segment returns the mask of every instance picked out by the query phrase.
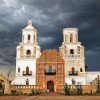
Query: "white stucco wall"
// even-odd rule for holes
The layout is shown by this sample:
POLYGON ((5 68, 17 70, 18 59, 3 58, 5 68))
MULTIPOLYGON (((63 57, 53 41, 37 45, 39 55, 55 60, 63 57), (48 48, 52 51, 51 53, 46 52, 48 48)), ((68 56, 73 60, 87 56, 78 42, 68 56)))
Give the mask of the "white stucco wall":
POLYGON ((65 83, 69 84, 67 85, 72 85, 72 77, 75 81, 75 84, 78 85, 86 85, 85 77, 76 76, 72 76, 68 77, 69 76, 65 77, 65 83))
POLYGON ((20 42, 16 49, 16 75, 15 80, 12 81, 13 86, 14 84, 17 85, 26 85, 26 81, 28 78, 29 82, 29 85, 36 85, 36 59, 40 57, 41 53, 41 49, 38 44, 37 37, 37 30, 32 26, 32 22, 30 19, 28 22, 28 26, 22 30, 22 42, 20 42), (23 75, 23 70, 26 74, 26 67, 29 67, 29 72, 32 71, 32 75, 23 75), (27 54, 27 50, 30 50, 31 53, 29 54, 27 54), (18 68, 20 68, 20 72, 18 72, 18 68), (28 35, 30 35, 30 37, 28 40, 28 35))
POLYGON ((76 85, 78 82, 82 84, 86 84, 85 75, 85 63, 84 50, 84 46, 81 45, 81 42, 78 41, 78 29, 76 28, 66 28, 64 29, 63 30, 63 42, 61 47, 59 48, 60 54, 63 58, 65 61, 65 82, 67 82, 70 86, 72 83, 72 78, 73 78, 75 79, 76 85), (78 71, 78 75, 73 75, 74 76, 70 75, 69 74, 69 70, 71 73, 73 67, 76 73, 76 71, 78 71), (70 51, 71 49, 74 50, 74 54, 71 54, 70 51), (78 55, 78 46, 80 48, 80 52, 78 55), (80 72, 80 69, 82 69, 82 72, 80 72), (70 40, 71 38, 72 40, 72 41, 70 40))
POLYGON ((86 72, 86 82, 89 83, 93 81, 93 79, 94 81, 96 77, 97 78, 99 74, 99 78, 100 76, 100 71, 96 71, 92 72, 93 71, 89 72, 86 72))

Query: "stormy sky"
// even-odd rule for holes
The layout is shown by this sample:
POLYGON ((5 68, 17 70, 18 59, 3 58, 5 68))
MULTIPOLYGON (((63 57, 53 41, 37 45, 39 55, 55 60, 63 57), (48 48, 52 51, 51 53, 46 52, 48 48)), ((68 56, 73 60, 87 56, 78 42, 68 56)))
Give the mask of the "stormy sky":
POLYGON ((60 45, 61 47, 62 41, 62 32, 63 28, 70 28, 74 27, 79 28, 79 39, 82 43, 83 46, 85 46, 85 55, 86 65, 88 66, 88 70, 91 71, 96 71, 100 70, 100 0, 0 0, 0 68, 2 68, 6 69, 10 67, 15 68, 16 47, 21 40, 21 29, 25 28, 27 24, 28 19, 32 19, 34 27, 37 28, 38 32, 38 36, 39 44, 43 50, 47 48, 50 49, 54 48, 58 49, 60 45))

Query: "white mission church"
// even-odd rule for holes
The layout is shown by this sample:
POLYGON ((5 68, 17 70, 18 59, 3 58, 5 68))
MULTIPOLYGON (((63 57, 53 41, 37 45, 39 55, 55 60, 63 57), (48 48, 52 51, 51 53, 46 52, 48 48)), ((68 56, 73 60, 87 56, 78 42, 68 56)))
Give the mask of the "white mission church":
MULTIPOLYGON (((85 50, 84 46, 81 45, 81 42, 78 41, 78 29, 76 28, 64 28, 63 31, 63 41, 61 47, 59 47, 59 51, 60 55, 64 60, 64 83, 67 83, 68 85, 77 84, 85 85, 88 84, 97 78, 98 75, 100 75, 100 71, 96 72, 86 72, 85 69, 85 65, 84 48, 85 50)), ((38 43, 37 37, 38 33, 37 29, 36 29, 32 26, 32 22, 30 19, 28 22, 28 26, 26 28, 22 29, 22 40, 19 44, 16 49, 16 71, 15 78, 12 82, 11 84, 14 85, 37 85, 36 82, 36 70, 37 68, 36 63, 37 59, 41 57, 42 54, 41 49, 38 43)))

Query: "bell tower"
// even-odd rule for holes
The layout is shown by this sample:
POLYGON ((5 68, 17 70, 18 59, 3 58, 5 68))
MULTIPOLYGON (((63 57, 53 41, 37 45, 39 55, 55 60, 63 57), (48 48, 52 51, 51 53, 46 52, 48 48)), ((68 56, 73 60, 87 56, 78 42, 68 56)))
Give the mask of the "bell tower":
POLYGON ((28 20, 28 24, 26 28, 22 29, 22 40, 19 44, 16 49, 17 50, 16 53, 16 75, 15 79, 12 83, 13 86, 13 84, 16 85, 36 85, 36 59, 37 59, 40 57, 41 53, 41 49, 39 45, 38 44, 37 36, 38 32, 35 28, 35 27, 32 26, 32 20, 28 20))
POLYGON ((66 28, 64 29, 63 30, 63 42, 61 47, 59 48, 60 56, 62 56, 65 61, 65 83, 70 84, 68 85, 75 84, 85 84, 85 62, 84 58, 85 60, 84 53, 84 47, 80 44, 82 43, 78 41, 78 29, 76 28, 66 28))

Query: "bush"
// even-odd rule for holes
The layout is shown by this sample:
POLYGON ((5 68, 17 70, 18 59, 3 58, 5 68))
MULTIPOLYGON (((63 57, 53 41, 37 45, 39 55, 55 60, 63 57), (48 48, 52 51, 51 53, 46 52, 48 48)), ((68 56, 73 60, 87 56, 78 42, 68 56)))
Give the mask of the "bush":
POLYGON ((70 89, 67 84, 65 84, 64 89, 65 95, 70 95, 70 89))
POLYGON ((39 95, 40 93, 41 92, 37 89, 33 89, 32 91, 32 95, 39 95))
POLYGON ((16 93, 16 90, 11 90, 11 94, 14 95, 16 95, 17 91, 16 93))
POLYGON ((69 93, 71 94, 69 95, 77 95, 77 90, 75 89, 70 89, 69 93))
POLYGON ((77 95, 82 95, 82 87, 81 86, 77 86, 77 95))
POLYGON ((96 91, 95 94, 95 95, 100 96, 100 92, 96 91))
POLYGON ((82 95, 82 87, 78 85, 77 86, 75 89, 71 89, 70 86, 69 86, 66 84, 65 83, 64 89, 65 95, 82 95))

